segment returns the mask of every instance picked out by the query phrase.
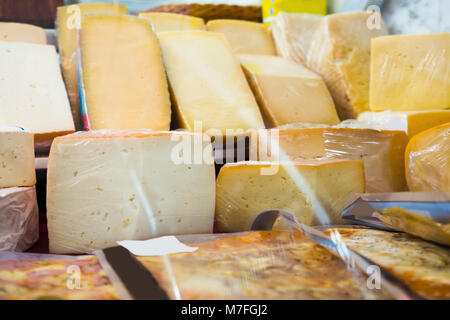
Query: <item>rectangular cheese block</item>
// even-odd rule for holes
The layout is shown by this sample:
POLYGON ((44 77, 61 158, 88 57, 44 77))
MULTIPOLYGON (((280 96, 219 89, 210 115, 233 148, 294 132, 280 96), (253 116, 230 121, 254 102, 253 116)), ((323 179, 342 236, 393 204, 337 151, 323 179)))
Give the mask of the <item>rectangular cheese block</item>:
POLYGON ((213 228, 215 193, 215 172, 210 138, 204 135, 185 132, 158 132, 149 130, 117 131, 103 130, 99 132, 93 131, 60 137, 53 143, 49 158, 47 188, 47 216, 49 236, 50 253, 80 253, 113 246, 120 240, 141 240, 163 235, 201 233, 211 233, 213 228), (199 149, 190 150, 195 143, 199 149))
POLYGON ((127 14, 128 10, 126 6, 117 4, 107 3, 83 3, 74 5, 61 6, 57 8, 56 27, 57 28, 59 52, 61 57, 61 62, 62 70, 70 101, 74 120, 77 130, 81 130, 82 126, 79 96, 77 68, 78 60, 77 53, 78 33, 82 15, 103 14, 127 14))
POLYGON ((54 46, 15 42, 0 42, 0 125, 13 126, 20 126, 34 133, 36 150, 48 150, 51 142, 55 136, 67 134, 75 130, 69 103, 60 70, 56 51, 54 46))
POLYGON ((262 23, 238 20, 220 19, 222 20, 212 20, 207 23, 206 27, 208 31, 223 33, 225 37, 230 44, 236 54, 252 54, 277 55, 273 40, 269 31, 262 23))
POLYGON ((267 123, 271 127, 300 122, 330 124, 339 124, 339 119, 333 101, 325 83, 320 76, 302 66, 290 60, 272 56, 264 55, 237 55, 267 123))
POLYGON ((210 135, 232 135, 234 130, 244 130, 264 128, 263 120, 256 101, 248 84, 238 61, 229 45, 222 34, 203 31, 173 31, 158 34, 160 41, 167 73, 172 90, 177 122, 176 126, 192 131, 209 131, 210 135))
POLYGON ((371 78, 370 95, 370 107, 371 111, 393 110, 397 111, 410 110, 449 109, 450 103, 450 32, 441 34, 415 35, 400 35, 384 37, 372 40, 371 78))
POLYGON ((0 41, 23 42, 39 44, 47 44, 47 37, 45 29, 40 27, 28 24, 21 23, 5 22, 0 22, 0 41))
POLYGON ((317 160, 292 163, 283 163, 279 164, 268 162, 240 162, 226 165, 222 167, 217 178, 216 217, 219 232, 236 232, 250 230, 252 221, 257 214, 265 210, 276 209, 286 210, 294 214, 300 223, 311 225, 338 224, 342 223, 341 212, 345 207, 347 199, 354 193, 364 192, 364 170, 362 161, 338 160, 317 160), (263 170, 270 170, 265 175, 263 170))
POLYGON ((81 64, 79 65, 82 83, 82 115, 85 129, 124 129, 143 128, 155 130, 169 130, 171 117, 170 99, 167 81, 159 44, 150 22, 146 19, 123 15, 91 15, 83 17, 80 31, 81 41, 80 47, 81 53, 81 64))
POLYGON ((139 13, 139 17, 145 18, 149 19, 152 23, 155 32, 177 31, 188 30, 206 30, 205 24, 202 18, 195 17, 182 14, 169 13, 165 12, 143 12, 139 13))
POLYGON ((368 28, 368 24, 375 15, 370 12, 353 12, 329 15, 323 19, 313 37, 307 61, 307 66, 322 76, 330 91, 336 105, 337 111, 341 120, 357 118, 360 113, 369 110, 370 53, 371 43, 372 38, 387 35, 386 29, 380 16, 379 19, 379 28, 368 28))

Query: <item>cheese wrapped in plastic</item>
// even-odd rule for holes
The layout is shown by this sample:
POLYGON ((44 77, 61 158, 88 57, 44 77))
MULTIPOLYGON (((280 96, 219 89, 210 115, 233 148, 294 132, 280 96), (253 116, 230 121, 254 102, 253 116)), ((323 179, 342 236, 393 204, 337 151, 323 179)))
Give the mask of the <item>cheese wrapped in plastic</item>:
POLYGON ((139 12, 139 17, 145 18, 151 20, 155 33, 170 31, 195 30, 204 30, 206 29, 204 21, 202 18, 195 17, 182 14, 178 14, 165 12, 139 12))

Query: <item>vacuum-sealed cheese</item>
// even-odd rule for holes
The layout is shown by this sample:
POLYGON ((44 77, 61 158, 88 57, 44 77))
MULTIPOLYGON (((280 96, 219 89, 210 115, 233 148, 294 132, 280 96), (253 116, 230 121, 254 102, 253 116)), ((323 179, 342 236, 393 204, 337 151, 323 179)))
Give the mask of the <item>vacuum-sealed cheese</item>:
POLYGON ((28 24, 21 23, 5 22, 0 22, 0 41, 22 42, 40 44, 47 44, 47 37, 45 29, 40 27, 28 24))
POLYGON ((156 33, 170 31, 195 30, 206 30, 205 24, 202 18, 195 17, 182 14, 169 13, 165 12, 143 12, 139 13, 139 17, 146 18, 150 20, 153 26, 156 33))

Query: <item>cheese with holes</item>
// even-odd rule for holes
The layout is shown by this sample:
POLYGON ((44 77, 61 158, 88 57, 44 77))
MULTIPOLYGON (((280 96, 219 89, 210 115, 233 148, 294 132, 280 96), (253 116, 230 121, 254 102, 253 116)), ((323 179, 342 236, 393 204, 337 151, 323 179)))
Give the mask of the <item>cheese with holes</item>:
POLYGON ((388 34, 383 22, 379 16, 379 28, 368 28, 368 23, 377 16, 369 12, 353 12, 329 15, 323 19, 313 37, 307 61, 307 66, 322 76, 328 87, 336 105, 337 111, 341 120, 357 118, 360 113, 369 110, 369 89, 370 73, 371 39, 388 34))
POLYGON ((119 15, 93 15, 83 17, 81 28, 81 54, 82 62, 81 66, 83 91, 82 98, 82 115, 86 129, 124 129, 143 128, 155 130, 170 130, 171 111, 169 91, 159 44, 150 22, 145 19, 131 16, 119 15))
POLYGON ((286 210, 294 214, 299 222, 309 225, 336 224, 342 223, 341 212, 345 207, 348 197, 355 193, 364 192, 364 170, 362 161, 338 160, 317 160, 294 163, 283 163, 279 165, 269 162, 239 162, 222 166, 217 179, 216 219, 219 232, 237 232, 249 230, 254 217, 259 213, 265 210, 276 209, 286 210))
POLYGON ((201 18, 186 15, 162 12, 144 12, 139 14, 140 17, 149 19, 152 23, 155 32, 177 31, 188 30, 206 30, 205 24, 203 19, 201 18))
POLYGON ((27 129, 35 134, 35 140, 36 150, 47 150, 55 136, 67 134, 74 131, 74 125, 66 92, 60 71, 57 54, 54 46, 15 42, 0 42, 0 125, 17 126, 27 129))
POLYGON ((269 30, 261 23, 237 20, 220 19, 222 20, 212 20, 207 23, 206 27, 208 31, 223 33, 236 54, 254 54, 277 55, 275 47, 269 30))
POLYGON ((435 191, 450 192, 450 121, 448 123, 429 129, 413 137, 408 144, 405 155, 406 169, 406 175, 408 184, 410 191, 418 192, 427 191, 435 191))
POLYGON ((53 143, 49 158, 47 188, 47 216, 49 236, 50 252, 57 253, 80 253, 113 246, 120 240, 141 240, 163 235, 201 233, 211 233, 213 229, 215 197, 215 172, 210 138, 206 135, 183 132, 158 132, 149 130, 117 131, 103 130, 99 132, 93 131, 60 137, 53 143))
POLYGON ((47 37, 45 29, 33 25, 21 23, 5 22, 0 22, 0 41, 22 42, 40 44, 47 44, 47 37))
POLYGON ((446 109, 450 108, 450 33, 442 34, 416 35, 399 35, 372 39, 371 83, 370 92, 370 107, 371 111, 394 110, 417 110, 446 109))
POLYGON ((176 111, 177 127, 185 128, 190 131, 201 130, 212 135, 232 135, 231 130, 244 130, 264 128, 263 120, 256 101, 248 84, 238 61, 229 45, 222 34, 203 31, 175 31, 158 34, 160 41, 167 73, 173 95, 173 99, 176 111))
POLYGON ((278 57, 263 55, 239 55, 238 57, 266 121, 270 127, 275 127, 286 124, 299 122, 312 123, 335 124, 339 123, 339 119, 332 99, 326 86, 321 77, 301 65, 289 60, 278 57))

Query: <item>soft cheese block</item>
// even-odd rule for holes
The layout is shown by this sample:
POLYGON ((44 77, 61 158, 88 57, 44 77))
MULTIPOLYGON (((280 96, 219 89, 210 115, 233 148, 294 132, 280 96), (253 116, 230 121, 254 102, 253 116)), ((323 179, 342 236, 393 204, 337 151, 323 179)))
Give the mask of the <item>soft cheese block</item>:
POLYGON ((82 62, 80 66, 82 75, 82 113, 85 129, 124 129, 143 128, 155 130, 169 130, 171 117, 170 99, 167 81, 159 44, 150 22, 146 19, 123 15, 92 15, 83 17, 80 31, 81 39, 81 56, 82 62))
POLYGON ((380 16, 379 20, 379 28, 369 28, 368 23, 375 17, 373 13, 367 12, 354 12, 329 15, 323 19, 313 37, 307 61, 308 66, 323 77, 330 91, 336 105, 337 111, 341 120, 354 119, 361 113, 369 110, 369 95, 371 43, 372 38, 386 35, 387 31, 380 16))
POLYGON ((173 99, 177 122, 176 126, 192 131, 202 130, 212 135, 227 135, 233 130, 244 130, 264 128, 263 120, 258 106, 238 61, 229 45, 222 34, 203 31, 173 31, 158 34, 160 41, 167 73, 173 95, 173 99))
POLYGON ((276 56, 277 54, 271 35, 268 29, 261 23, 238 20, 219 19, 221 20, 212 20, 207 23, 206 27, 208 31, 223 33, 236 54, 257 54, 272 55, 276 56))
POLYGON ((140 17, 149 19, 152 23, 155 32, 177 31, 188 30, 206 30, 205 24, 203 19, 196 17, 180 14, 161 12, 144 12, 139 14, 140 17))
POLYGON ((21 42, 40 44, 47 44, 47 37, 45 29, 33 25, 21 23, 5 22, 0 22, 0 41, 21 42))
POLYGON ((338 160, 314 160, 295 163, 283 163, 279 164, 267 162, 239 162, 231 164, 227 164, 220 170, 217 181, 216 219, 219 232, 238 232, 250 229, 253 218, 260 212, 270 209, 279 209, 286 210, 294 214, 300 222, 309 225, 336 224, 342 223, 340 216, 348 198, 351 194, 364 192, 364 170, 362 161, 338 160), (277 169, 272 171, 264 172, 272 169, 277 169))
POLYGON ((163 235, 201 233, 211 233, 213 226, 215 198, 215 172, 210 138, 206 135, 183 132, 160 132, 148 130, 132 131, 115 131, 103 130, 75 134, 57 138, 53 144, 49 158, 47 184, 47 212, 50 252, 57 253, 81 253, 116 245, 117 240, 141 240, 163 235), (195 144, 200 148, 193 151, 189 148, 195 144), (196 160, 196 155, 201 154, 200 159, 196 160))
POLYGON ((405 155, 406 169, 406 175, 408 184, 410 191, 418 192, 427 191, 435 191, 450 192, 450 121, 448 123, 429 129, 413 137, 408 144, 405 155))
POLYGON ((238 58, 241 64, 260 107, 265 118, 270 127, 275 127, 286 124, 301 122, 309 123, 338 124, 339 120, 333 101, 325 83, 320 76, 302 66, 292 61, 278 57, 263 55, 239 55, 238 58))
POLYGON ((377 38, 372 40, 371 78, 370 93, 370 107, 371 111, 394 110, 417 110, 446 109, 450 108, 450 32, 441 34, 417 35, 400 35, 377 38))

